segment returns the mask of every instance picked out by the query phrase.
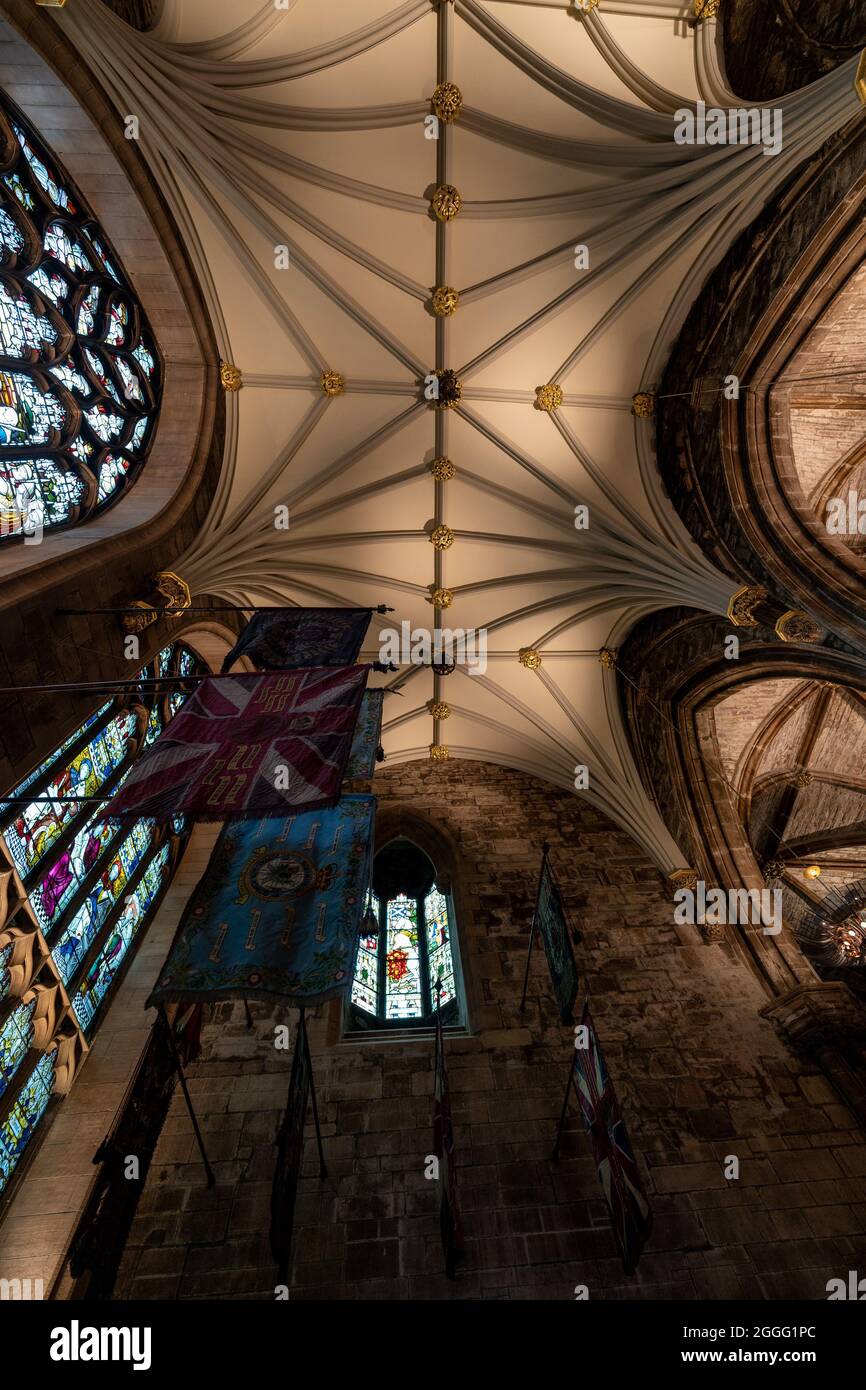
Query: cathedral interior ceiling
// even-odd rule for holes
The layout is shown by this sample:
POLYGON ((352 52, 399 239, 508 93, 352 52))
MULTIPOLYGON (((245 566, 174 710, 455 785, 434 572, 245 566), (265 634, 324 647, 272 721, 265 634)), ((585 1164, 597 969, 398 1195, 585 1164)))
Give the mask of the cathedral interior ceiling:
POLYGON ((643 615, 675 604, 723 616, 735 586, 694 547, 663 492, 654 454, 654 421, 632 405, 635 393, 653 393, 682 320, 706 276, 798 165, 859 113, 852 61, 778 102, 785 138, 775 154, 760 144, 676 144, 674 114, 685 105, 731 106, 715 19, 685 25, 680 0, 623 0, 583 11, 562 5, 372 0, 345 5, 214 0, 207 6, 169 3, 152 33, 134 33, 94 0, 79 0, 56 15, 66 35, 90 54, 122 117, 137 116, 139 140, 194 258, 224 361, 239 368, 243 389, 229 392, 226 454, 217 495, 202 530, 175 566, 197 593, 240 604, 389 604, 395 612, 375 618, 367 656, 378 656, 377 625, 487 632, 487 667, 441 675, 414 664, 389 677, 383 743, 390 762, 428 757, 430 745, 447 745, 451 757, 491 760, 572 787, 577 765, 591 767, 587 797, 629 831, 667 872, 686 862, 641 786, 620 717, 615 672, 598 661, 643 615), (430 139, 431 96, 445 79, 461 90, 463 109, 430 139), (436 367, 456 373, 462 396, 451 410, 425 400, 425 381, 436 367), (434 194, 446 184, 460 193, 450 208, 434 194), (455 476, 434 476, 431 464, 446 457, 455 476), (452 606, 434 609, 432 594, 445 589, 452 606), (578 506, 589 506, 588 529, 575 525, 578 506), (431 701, 451 710, 434 721, 431 701), (288 507, 288 530, 274 523, 288 507))

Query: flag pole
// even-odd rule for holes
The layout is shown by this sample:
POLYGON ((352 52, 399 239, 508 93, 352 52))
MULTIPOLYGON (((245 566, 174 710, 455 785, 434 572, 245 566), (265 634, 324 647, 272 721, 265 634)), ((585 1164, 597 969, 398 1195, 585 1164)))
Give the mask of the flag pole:
POLYGON ((173 1032, 163 1005, 159 1008, 169 1034, 169 1042, 172 1056, 192 1124, 206 1174, 208 1187, 212 1188, 215 1184, 216 1179, 208 1160, 197 1118, 190 1097, 186 1079, 180 1059, 173 1032))
POLYGON ((320 1165, 319 1181, 324 1181, 327 1176, 315 1089, 313 1073, 312 1059, 310 1051, 305 1019, 305 1008, 302 1004, 300 1008, 300 1022, 309 1075, 310 1092, 320 1165))
POLYGON ((550 847, 549 842, 544 841, 542 846, 543 852, 542 862, 539 876, 535 908, 534 908, 529 940, 521 1001, 519 1009, 520 1014, 524 1013, 526 1000, 531 960, 535 935, 539 894, 545 865, 550 847))
POLYGON ((567 1116, 569 1100, 573 1083, 574 1059, 570 1057, 568 1076, 559 1123, 557 1130, 555 1143, 551 1156, 551 1162, 558 1162, 564 1127, 567 1116))

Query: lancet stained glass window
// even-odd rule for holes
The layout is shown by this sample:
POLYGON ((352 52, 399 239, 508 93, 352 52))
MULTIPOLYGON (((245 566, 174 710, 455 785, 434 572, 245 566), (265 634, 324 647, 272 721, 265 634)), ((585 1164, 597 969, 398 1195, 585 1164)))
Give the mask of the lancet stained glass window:
POLYGON ((393 842, 376 857, 364 936, 359 941, 351 998, 355 1024, 363 1027, 428 1025, 439 1003, 446 1023, 460 1020, 454 956, 453 909, 446 894, 436 885, 434 867, 426 855, 412 843, 402 839, 393 842))
POLYGON ((15 929, 40 934, 34 978, 17 987, 24 999, 11 994, 8 964, 14 948, 11 920, 0 932, 0 1192, 6 1184, 49 1102, 55 1084, 56 1038, 49 1041, 38 1056, 33 1047, 34 991, 53 991, 68 1022, 75 1022, 89 1043, 113 986, 159 902, 182 840, 191 828, 181 816, 164 825, 146 818, 130 824, 108 823, 91 797, 110 797, 129 774, 139 751, 158 737, 194 687, 175 683, 184 677, 204 674, 207 668, 189 648, 176 641, 140 672, 142 684, 130 694, 104 704, 0 802, 0 868, 4 858, 18 870, 36 923, 18 913, 15 929), (157 695, 148 683, 156 676, 177 679, 157 695))
POLYGON ((153 335, 119 260, 75 186, 14 104, 0 91, 0 221, 0 542, 78 523, 114 504, 135 480, 149 452, 162 392, 162 365, 153 335))

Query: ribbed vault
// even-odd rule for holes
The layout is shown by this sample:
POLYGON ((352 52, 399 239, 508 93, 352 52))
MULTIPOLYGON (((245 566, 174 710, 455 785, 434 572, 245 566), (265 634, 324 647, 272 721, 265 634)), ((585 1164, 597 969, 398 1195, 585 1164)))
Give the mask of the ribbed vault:
POLYGON ((489 759, 572 787, 576 764, 589 766, 588 798, 630 832, 667 872, 686 862, 641 785, 622 727, 614 673, 598 663, 599 648, 615 647, 639 618, 671 604, 723 615, 734 586, 697 551, 665 499, 655 464, 653 422, 632 415, 633 393, 653 390, 687 309, 710 269, 797 165, 859 111, 850 63, 783 101, 783 152, 768 158, 759 146, 676 145, 672 113, 687 103, 737 104, 724 83, 714 20, 683 25, 684 4, 652 0, 606 0, 586 13, 561 5, 471 0, 363 0, 340 6, 290 0, 286 10, 242 0, 168 6, 153 34, 135 34, 94 0, 78 0, 57 18, 113 92, 119 114, 138 116, 142 151, 156 173, 197 262, 224 359, 241 368, 244 390, 229 397, 228 443, 219 493, 201 533, 177 566, 194 590, 237 603, 394 605, 395 613, 377 622, 487 630, 489 665, 483 675, 406 666, 390 683, 384 742, 389 760, 427 757, 430 745, 447 744, 451 756, 489 759), (432 92, 444 80, 458 84, 465 104, 458 120, 425 139, 432 92), (423 398, 424 378, 435 369, 456 371, 463 395, 454 409, 435 408, 423 398), (461 193, 460 213, 446 224, 431 214, 432 190, 447 183, 461 193), (437 286, 459 290, 457 313, 436 317, 430 299, 437 286), (562 388, 557 410, 536 409, 536 387, 562 388), (346 389, 333 397, 322 392, 322 373, 339 372, 346 389), (445 456, 456 466, 453 479, 434 478, 430 463, 445 456), (517 660, 524 647, 542 656, 534 671, 517 660), (590 506, 589 529, 575 529, 577 505, 590 506), (437 588, 454 594, 450 609, 433 609, 437 588), (290 530, 276 529, 275 508, 288 506, 290 530), (451 531, 447 549, 430 544, 436 527, 451 531), (433 719, 430 702, 447 703, 451 715, 433 719))

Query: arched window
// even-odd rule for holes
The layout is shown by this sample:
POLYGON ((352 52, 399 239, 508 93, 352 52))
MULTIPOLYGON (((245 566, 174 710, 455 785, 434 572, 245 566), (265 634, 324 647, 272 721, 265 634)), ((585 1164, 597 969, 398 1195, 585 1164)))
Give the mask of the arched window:
POLYGON ((363 1030, 372 1027, 430 1027, 439 1001, 444 1024, 459 1023, 463 1013, 453 905, 448 894, 437 887, 435 867, 425 852, 405 837, 392 841, 375 857, 367 923, 376 922, 376 930, 360 938, 351 998, 352 1026, 363 1030))
POLYGON ((14 104, 0 93, 0 540, 78 523, 113 504, 134 479, 150 449, 161 398, 161 361, 149 326, 117 256, 71 180, 14 104))
MULTIPOLYGON (((154 911, 181 852, 188 829, 181 815, 165 825, 146 818, 130 824, 109 823, 85 797, 108 797, 123 784, 141 748, 153 743, 193 687, 158 696, 144 686, 105 704, 9 795, 16 803, 0 802, 0 854, 17 869, 27 896, 27 907, 18 907, 0 928, 0 1192, 6 1185, 53 1092, 57 1059, 63 1050, 65 1090, 69 1081, 69 1056, 80 1056, 93 1036, 109 994, 154 911), (12 988, 13 962, 23 961, 12 988)), ((164 649, 139 675, 143 678, 196 675, 208 668, 179 641, 164 649)))

